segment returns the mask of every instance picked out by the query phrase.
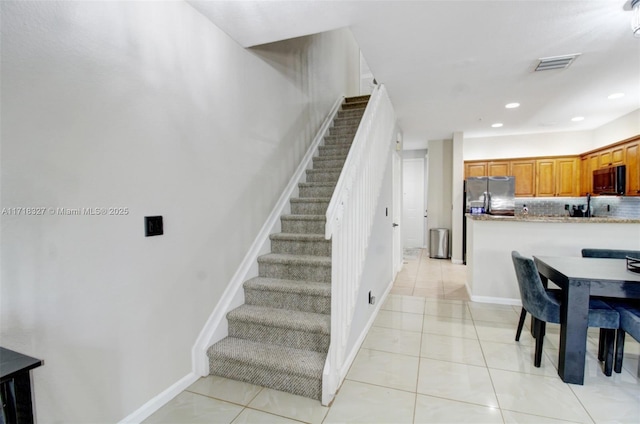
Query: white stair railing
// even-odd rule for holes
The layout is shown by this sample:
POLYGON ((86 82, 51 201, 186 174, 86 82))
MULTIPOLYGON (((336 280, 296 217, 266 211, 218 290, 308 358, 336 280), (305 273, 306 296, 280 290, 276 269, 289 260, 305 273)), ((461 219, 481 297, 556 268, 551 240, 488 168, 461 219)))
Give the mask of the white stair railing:
POLYGON ((384 85, 379 85, 372 94, 359 126, 327 210, 325 238, 332 240, 331 317, 331 333, 330 346, 323 374, 322 404, 326 405, 330 403, 343 380, 353 358, 348 359, 350 352, 346 351, 358 293, 360 288, 366 253, 374 220, 377 200, 381 189, 385 167, 391 151, 395 126, 395 113, 384 85))

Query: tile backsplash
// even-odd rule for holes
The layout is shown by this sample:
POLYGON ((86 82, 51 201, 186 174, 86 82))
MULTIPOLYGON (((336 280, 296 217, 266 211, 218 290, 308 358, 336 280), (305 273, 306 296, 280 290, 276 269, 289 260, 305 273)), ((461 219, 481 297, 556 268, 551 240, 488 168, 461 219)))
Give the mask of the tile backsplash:
MULTIPOLYGON (((528 209, 528 214, 532 216, 569 216, 569 211, 565 210, 565 205, 572 209, 574 205, 579 207, 583 206, 586 207, 587 201, 586 195, 583 197, 563 197, 533 198, 515 198, 515 215, 521 215, 524 206, 526 205, 528 209)), ((631 218, 640 218, 640 197, 608 196, 595 196, 591 198, 591 208, 593 216, 600 217, 631 218)))

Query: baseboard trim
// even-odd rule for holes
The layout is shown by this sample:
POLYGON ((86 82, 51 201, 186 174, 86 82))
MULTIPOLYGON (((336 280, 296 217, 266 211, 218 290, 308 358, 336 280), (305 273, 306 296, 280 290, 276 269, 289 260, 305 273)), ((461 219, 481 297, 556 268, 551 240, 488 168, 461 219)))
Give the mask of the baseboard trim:
POLYGON ((129 424, 140 423, 146 419, 179 394, 189 387, 193 383, 198 380, 199 376, 192 372, 191 372, 168 388, 147 402, 135 411, 120 421, 119 424, 129 424))
POLYGON ((200 333, 192 349, 192 366, 194 374, 200 376, 208 375, 209 371, 208 359, 206 353, 209 346, 222 339, 228 335, 228 325, 226 319, 226 313, 245 302, 242 287, 245 280, 258 275, 257 257, 270 251, 269 234, 280 231, 280 218, 289 206, 289 201, 298 188, 298 183, 303 182, 306 176, 305 171, 312 166, 312 160, 315 153, 322 142, 326 133, 330 127, 345 97, 341 96, 335 102, 320 128, 301 162, 257 236, 233 277, 226 288, 200 333))
POLYGON ((476 296, 470 295, 470 297, 473 302, 484 303, 489 303, 506 305, 517 306, 521 306, 522 304, 521 299, 505 298, 496 297, 480 296, 476 296))

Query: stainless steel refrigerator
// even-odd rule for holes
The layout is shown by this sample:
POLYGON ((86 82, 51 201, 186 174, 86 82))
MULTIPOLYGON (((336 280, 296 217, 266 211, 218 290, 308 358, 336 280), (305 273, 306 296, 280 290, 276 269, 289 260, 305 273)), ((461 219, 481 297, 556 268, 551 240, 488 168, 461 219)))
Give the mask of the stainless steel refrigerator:
MULTIPOLYGON (((513 216, 515 207, 515 177, 511 176, 498 176, 494 177, 471 177, 466 179, 464 183, 464 213, 485 213, 495 215, 500 215, 513 216)), ((466 264, 466 217, 463 213, 463 263, 466 264)))
POLYGON ((509 176, 497 176, 493 177, 471 177, 466 180, 465 189, 465 212, 470 213, 485 213, 495 215, 514 215, 515 203, 515 177, 509 176))

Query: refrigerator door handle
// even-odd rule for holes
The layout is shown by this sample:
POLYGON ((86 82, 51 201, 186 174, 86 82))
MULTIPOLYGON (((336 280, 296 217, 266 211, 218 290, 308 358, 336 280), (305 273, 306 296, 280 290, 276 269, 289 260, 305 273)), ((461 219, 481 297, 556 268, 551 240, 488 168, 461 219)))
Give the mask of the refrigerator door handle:
POLYGON ((491 212, 491 192, 489 191, 487 191, 485 197, 485 213, 487 213, 487 214, 491 212))

